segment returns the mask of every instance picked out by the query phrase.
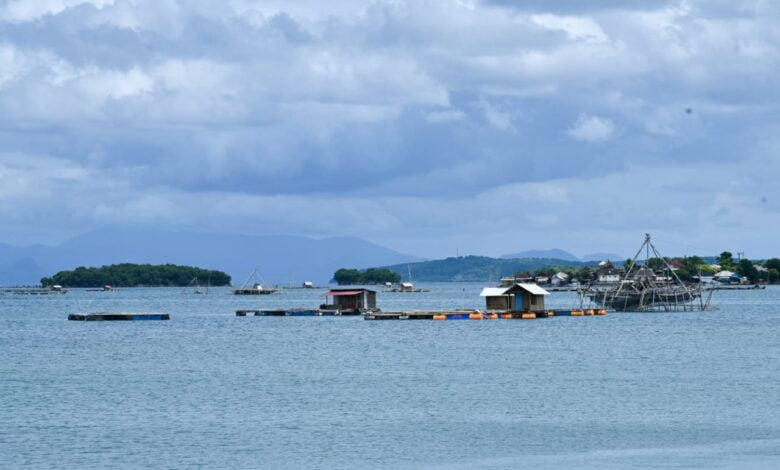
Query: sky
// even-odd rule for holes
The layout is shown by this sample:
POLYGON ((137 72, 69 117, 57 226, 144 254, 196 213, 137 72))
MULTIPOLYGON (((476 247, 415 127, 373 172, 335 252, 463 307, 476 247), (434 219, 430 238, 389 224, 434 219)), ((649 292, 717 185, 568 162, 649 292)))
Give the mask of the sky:
POLYGON ((354 235, 408 253, 431 258, 469 254, 497 255, 528 249, 563 248, 580 255, 595 252, 632 253, 650 231, 662 252, 678 255, 741 252, 754 258, 780 255, 780 195, 776 190, 780 174, 780 2, 769 0, 568 1, 558 0, 298 0, 0 0, 0 242, 53 244, 96 227, 114 226, 256 234, 295 234, 319 237, 354 235))

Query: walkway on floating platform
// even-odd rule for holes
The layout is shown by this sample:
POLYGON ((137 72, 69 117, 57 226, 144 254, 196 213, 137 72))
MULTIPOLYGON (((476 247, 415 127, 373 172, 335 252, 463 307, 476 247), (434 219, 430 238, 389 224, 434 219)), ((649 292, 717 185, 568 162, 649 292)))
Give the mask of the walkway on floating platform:
POLYGON ((170 320, 170 315, 162 313, 136 313, 114 312, 98 312, 96 313, 81 313, 71 314, 68 316, 68 320, 75 321, 133 321, 156 320, 170 320))
POLYGON ((239 317, 254 316, 277 316, 300 317, 331 316, 357 316, 361 315, 361 312, 356 310, 344 310, 304 309, 274 309, 270 310, 266 309, 238 309, 235 314, 239 317))
POLYGON ((358 316, 363 315, 366 320, 486 320, 509 319, 528 319, 547 318, 557 316, 591 316, 606 315, 607 311, 602 309, 570 310, 549 310, 534 312, 484 311, 467 309, 463 310, 408 311, 387 312, 375 311, 363 313, 353 310, 346 311, 314 309, 240 309, 235 312, 236 317, 245 317, 249 316, 262 317, 272 316, 285 317, 349 316, 358 316))
POLYGON ((368 313, 363 317, 367 320, 487 320, 510 319, 529 319, 546 318, 558 316, 599 316, 606 315, 606 310, 602 309, 589 309, 587 310, 551 310, 531 312, 487 311, 487 312, 468 310, 430 311, 377 312, 372 313, 368 313))

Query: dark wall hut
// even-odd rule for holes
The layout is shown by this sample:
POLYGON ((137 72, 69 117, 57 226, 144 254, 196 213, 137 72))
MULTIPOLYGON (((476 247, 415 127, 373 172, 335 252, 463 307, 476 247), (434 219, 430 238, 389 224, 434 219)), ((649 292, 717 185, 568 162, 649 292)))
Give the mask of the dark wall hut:
POLYGON ((376 292, 368 289, 333 289, 325 294, 326 302, 321 308, 326 309, 337 309, 342 311, 347 310, 376 310, 376 292), (332 297, 332 301, 327 300, 332 297))

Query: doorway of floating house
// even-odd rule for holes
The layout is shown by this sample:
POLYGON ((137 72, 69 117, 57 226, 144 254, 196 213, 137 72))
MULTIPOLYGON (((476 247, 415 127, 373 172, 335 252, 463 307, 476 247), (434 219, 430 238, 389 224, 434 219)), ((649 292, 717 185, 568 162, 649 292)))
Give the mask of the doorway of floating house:
POLYGON ((525 294, 521 292, 516 292, 512 297, 514 303, 512 310, 516 311, 520 311, 523 309, 524 301, 524 296, 525 294))

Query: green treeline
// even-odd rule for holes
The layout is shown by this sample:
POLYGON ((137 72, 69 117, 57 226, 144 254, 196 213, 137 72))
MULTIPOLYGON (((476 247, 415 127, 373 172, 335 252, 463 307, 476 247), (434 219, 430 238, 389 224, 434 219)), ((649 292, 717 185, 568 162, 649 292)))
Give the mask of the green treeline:
MULTIPOLYGON (((655 270, 663 269, 668 264, 674 267, 676 276, 683 281, 694 282, 698 276, 712 276, 723 270, 733 272, 745 278, 751 283, 780 283, 780 259, 772 258, 765 261, 755 261, 747 259, 735 260, 732 253, 726 251, 715 257, 707 259, 697 256, 661 258, 651 258, 647 260, 647 266, 655 270)), ((591 266, 566 266, 560 265, 517 272, 516 275, 529 274, 533 276, 551 276, 559 272, 563 272, 583 283, 596 280, 599 268, 591 266)), ((628 259, 622 264, 623 271, 629 269, 632 259, 628 259)))
MULTIPOLYGON (((698 256, 678 257, 665 258, 665 260, 658 258, 651 258, 647 260, 647 266, 655 270, 663 269, 667 263, 675 268, 675 274, 683 281, 694 282, 698 276, 713 276, 719 271, 731 271, 745 278, 751 283, 780 283, 780 259, 774 258, 762 262, 745 259, 735 260, 730 252, 723 252, 720 256, 707 259, 698 256)), ((583 283, 596 280, 598 273, 598 267, 590 266, 567 266, 561 265, 516 272, 515 275, 551 276, 559 272, 563 272, 583 283)), ((630 268, 631 260, 627 259, 620 267, 625 271, 630 268)))
POLYGON ((387 282, 396 283, 401 282, 401 276, 387 269, 381 268, 373 268, 362 271, 355 269, 342 269, 337 270, 334 276, 334 280, 340 285, 376 284, 382 284, 387 282))
POLYGON ((159 265, 122 263, 98 268, 92 267, 79 267, 71 271, 61 271, 51 277, 44 277, 40 282, 44 286, 60 285, 66 287, 101 287, 107 285, 115 287, 131 287, 144 286, 167 287, 180 287, 189 286, 196 278, 198 283, 205 285, 220 286, 230 285, 231 277, 226 273, 215 270, 208 270, 195 267, 181 266, 171 264, 159 265))
MULTIPOLYGON (((415 280, 427 282, 478 281, 495 281, 505 276, 542 276, 549 277, 561 272, 568 274, 570 279, 576 279, 583 284, 597 279, 600 269, 597 262, 576 262, 558 259, 539 258, 499 259, 481 256, 464 256, 406 264, 401 264, 387 267, 391 271, 405 276, 410 268, 415 280)), ((780 259, 776 258, 761 260, 735 259, 731 252, 725 251, 718 256, 707 256, 668 257, 665 261, 674 267, 676 275, 683 281, 694 282, 698 276, 712 276, 720 271, 731 271, 747 279, 752 283, 780 283, 780 259)), ((665 266, 664 260, 652 258, 647 261, 649 268, 660 269, 665 266)), ((628 269, 631 260, 613 262, 618 271, 628 269)))

